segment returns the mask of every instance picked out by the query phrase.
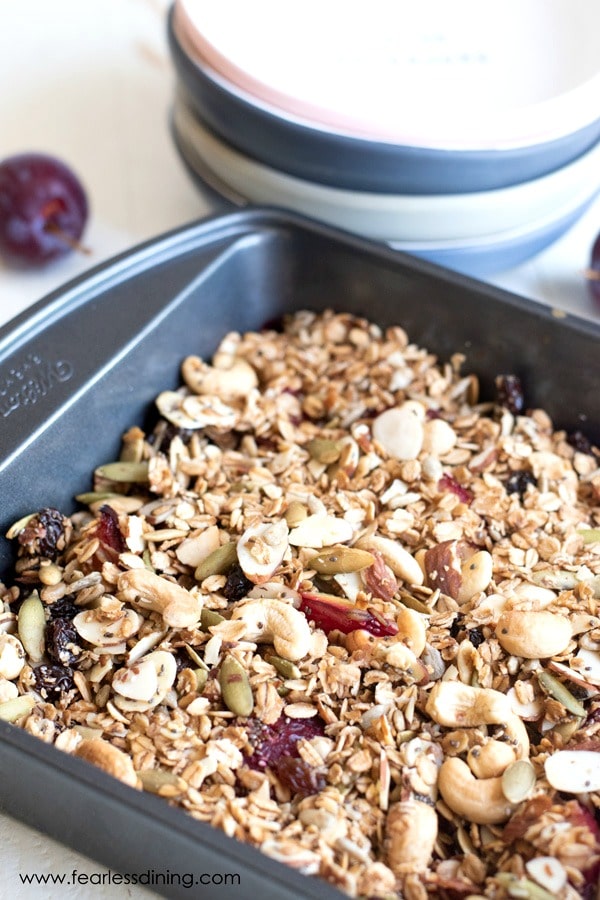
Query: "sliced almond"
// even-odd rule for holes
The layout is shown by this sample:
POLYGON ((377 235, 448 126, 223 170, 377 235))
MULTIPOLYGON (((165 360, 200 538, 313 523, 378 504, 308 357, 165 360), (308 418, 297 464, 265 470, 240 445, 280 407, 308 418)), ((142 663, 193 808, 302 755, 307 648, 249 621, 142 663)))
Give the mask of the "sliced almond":
POLYGON ((600 790, 600 752, 584 750, 559 750, 547 757, 544 765, 546 777, 551 786, 558 790, 573 794, 590 792, 600 790))
POLYGON ((289 533, 289 543, 296 546, 312 549, 321 549, 336 544, 341 544, 352 540, 354 533, 353 525, 344 519, 324 513, 314 513, 306 518, 289 533))
POLYGON ((237 555, 239 563, 244 573, 249 580, 257 584, 267 581, 280 565, 289 546, 288 537, 289 532, 287 524, 283 518, 278 520, 251 525, 242 535, 237 544, 237 555))
POLYGON ((22 603, 19 610, 17 624, 19 637, 30 661, 34 663, 41 661, 45 651, 45 634, 46 620, 44 606, 36 590, 22 603))

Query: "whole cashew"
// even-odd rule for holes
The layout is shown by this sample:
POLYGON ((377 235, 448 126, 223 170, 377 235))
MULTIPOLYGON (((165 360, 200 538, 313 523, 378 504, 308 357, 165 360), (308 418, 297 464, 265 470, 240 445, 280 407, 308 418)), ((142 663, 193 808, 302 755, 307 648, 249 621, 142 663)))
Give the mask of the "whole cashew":
POLYGON ((388 864, 396 876, 408 873, 425 871, 429 864, 438 832, 438 818, 435 809, 427 803, 413 799, 392 804, 387 815, 386 824, 386 844, 388 864))
POLYGON ((208 394, 215 395, 225 400, 230 400, 246 396, 259 382, 255 371, 246 360, 227 354, 222 354, 214 359, 215 365, 211 367, 196 356, 187 357, 182 366, 182 373, 184 380, 190 389, 198 394, 208 394))
POLYGON ((310 627, 304 614, 291 605, 283 601, 269 598, 253 600, 235 608, 231 620, 241 620, 247 625, 246 639, 252 641, 272 643, 277 654, 282 657, 295 662, 310 653, 312 635, 310 627))
POLYGON ((502 776, 478 779, 474 777, 466 763, 458 757, 450 757, 444 761, 439 771, 438 786, 440 793, 447 806, 454 812, 469 822, 477 824, 497 824, 506 821, 512 813, 514 806, 505 797, 502 791, 502 776))
POLYGON ((480 746, 476 745, 470 748, 467 755, 467 763, 474 776, 478 778, 488 778, 500 776, 512 762, 516 760, 515 749, 508 743, 492 738, 480 746))
POLYGON ((457 681, 441 681, 436 683, 429 695, 425 708, 429 716, 437 723, 449 727, 466 727, 487 724, 504 724, 513 716, 510 701, 506 695, 496 690, 470 686, 457 681))
POLYGON ((201 599, 175 583, 164 578, 145 568, 127 570, 118 577, 118 591, 129 601, 145 609, 149 609, 160 613, 166 626, 176 628, 192 628, 199 622, 202 604, 201 599))

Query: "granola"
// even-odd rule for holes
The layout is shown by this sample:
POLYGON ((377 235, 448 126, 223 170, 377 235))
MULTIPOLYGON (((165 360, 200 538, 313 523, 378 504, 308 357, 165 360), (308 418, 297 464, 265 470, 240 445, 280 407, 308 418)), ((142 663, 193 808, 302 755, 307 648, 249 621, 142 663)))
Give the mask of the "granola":
POLYGON ((433 897, 594 897, 600 866, 600 459, 596 448, 555 428, 545 411, 527 408, 516 377, 499 375, 497 398, 480 402, 476 376, 462 373, 463 355, 441 362, 398 327, 385 330, 350 314, 304 312, 288 317, 284 329, 226 335, 210 364, 194 356, 183 361, 183 387, 157 397, 158 423, 150 434, 134 425, 123 437, 121 459, 99 467, 75 515, 39 509, 9 529, 18 549, 13 585, 0 587, 0 715, 41 739, 99 766, 132 787, 149 792, 309 876, 324 878, 350 896, 423 899, 433 897))

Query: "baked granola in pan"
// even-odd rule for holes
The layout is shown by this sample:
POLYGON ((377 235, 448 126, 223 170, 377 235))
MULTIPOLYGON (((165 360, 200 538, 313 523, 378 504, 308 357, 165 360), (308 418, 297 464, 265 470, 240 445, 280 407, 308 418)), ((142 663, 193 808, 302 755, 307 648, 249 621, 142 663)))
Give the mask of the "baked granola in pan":
POLYGON ((147 434, 136 424, 123 436, 121 458, 98 467, 77 513, 40 509, 10 527, 18 553, 13 582, 1 587, 0 715, 66 752, 85 758, 136 789, 145 790, 310 876, 320 876, 351 896, 421 899, 428 897, 558 898, 595 897, 600 862, 600 453, 581 435, 558 430, 543 409, 529 409, 517 376, 499 372, 495 399, 480 401, 476 375, 463 373, 464 355, 441 362, 398 327, 386 329, 348 314, 304 312, 286 318, 283 328, 226 336, 210 363, 193 356, 183 360, 181 389, 157 397, 158 424, 147 434))

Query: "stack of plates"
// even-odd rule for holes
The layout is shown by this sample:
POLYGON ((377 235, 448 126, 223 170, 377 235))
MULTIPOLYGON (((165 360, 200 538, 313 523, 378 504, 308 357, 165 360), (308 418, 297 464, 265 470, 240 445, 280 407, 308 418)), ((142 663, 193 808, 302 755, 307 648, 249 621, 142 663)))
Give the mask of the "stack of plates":
POLYGON ((508 0, 495 6, 476 0, 372 0, 367 6, 357 0, 307 0, 297 7, 274 0, 176 0, 169 14, 169 41, 178 81, 172 128, 179 151, 194 174, 233 202, 278 205, 472 274, 490 274, 520 263, 552 242, 574 223, 600 190, 600 66, 596 36, 600 27, 600 5, 583 0, 508 0))

